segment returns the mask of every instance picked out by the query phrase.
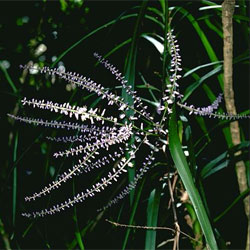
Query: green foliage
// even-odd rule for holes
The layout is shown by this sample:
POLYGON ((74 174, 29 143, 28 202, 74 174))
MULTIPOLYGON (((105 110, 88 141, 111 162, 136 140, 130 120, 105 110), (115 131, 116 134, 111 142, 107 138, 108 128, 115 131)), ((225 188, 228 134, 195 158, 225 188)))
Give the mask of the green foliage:
POLYGON ((201 198, 197 189, 194 184, 192 175, 183 151, 181 145, 177 129, 176 111, 174 109, 170 119, 169 134, 169 143, 170 151, 179 174, 186 189, 193 205, 197 216, 202 228, 208 245, 210 249, 218 249, 212 228, 209 221, 206 211, 201 198))
MULTIPOLYGON (((159 210, 160 198, 161 191, 158 186, 158 188, 151 191, 148 201, 147 212, 147 224, 145 224, 149 227, 156 227, 158 222, 158 214, 159 210)), ((146 232, 145 249, 155 249, 156 245, 156 231, 154 230, 147 230, 146 232)))
MULTIPOLYGON (((64 158, 60 163, 51 157, 54 152, 49 141, 44 140, 47 135, 60 136, 60 131, 42 130, 21 126, 6 117, 7 113, 20 113, 26 116, 26 111, 17 105, 24 96, 50 96, 52 100, 67 101, 76 105, 103 108, 101 100, 92 94, 83 95, 81 90, 76 90, 74 85, 64 85, 63 81, 41 77, 35 73, 28 75, 18 69, 18 65, 31 62, 42 67, 47 64, 55 67, 64 66, 68 70, 74 70, 92 77, 114 92, 118 91, 111 76, 99 70, 98 63, 91 58, 94 51, 100 52, 123 70, 132 88, 139 92, 155 117, 162 93, 169 82, 169 63, 170 59, 166 37, 169 27, 173 28, 180 44, 184 72, 182 80, 179 82, 181 91, 184 95, 182 103, 186 101, 198 106, 205 106, 213 102, 223 88, 221 9, 216 1, 144 1, 137 4, 133 2, 115 2, 67 1, 61 0, 57 2, 28 2, 21 6, 17 3, 15 9, 6 2, 0 3, 0 32, 1 40, 0 72, 2 105, 0 117, 2 130, 2 147, 0 178, 1 186, 0 234, 0 248, 59 248, 76 249, 107 248, 122 249, 137 248, 154 249, 160 245, 159 249, 173 248, 173 235, 164 230, 148 230, 113 227, 108 224, 105 219, 129 225, 160 226, 174 228, 173 211, 169 208, 170 197, 166 175, 174 186, 174 175, 178 172, 174 190, 175 203, 171 203, 176 209, 180 229, 196 240, 187 237, 179 238, 180 249, 209 245, 210 249, 225 248, 228 241, 228 248, 244 248, 246 239, 247 223, 241 203, 244 197, 249 194, 249 188, 240 194, 235 178, 234 163, 242 159, 249 168, 249 134, 247 121, 240 121, 242 143, 233 147, 228 127, 230 122, 204 117, 187 116, 187 112, 176 108, 170 120, 168 115, 165 123, 170 125, 168 137, 164 138, 160 147, 161 153, 155 165, 141 181, 131 195, 112 208, 101 212, 95 211, 114 197, 135 174, 135 169, 131 167, 129 177, 125 177, 104 194, 70 211, 49 218, 27 221, 20 215, 30 206, 23 202, 23 197, 55 179, 67 168, 72 167, 72 163, 64 158), (183 194, 186 190, 188 194, 187 200, 183 201, 183 194), (193 224, 188 224, 188 215, 193 224)), ((249 114, 248 106, 249 94, 246 84, 249 80, 249 18, 247 14, 249 10, 249 1, 239 1, 234 17, 235 32, 234 63, 235 99, 240 114, 249 114)), ((74 195, 77 190, 95 183, 105 170, 101 170, 97 175, 73 181, 73 191, 68 195, 74 195)), ((54 200, 64 200, 72 186, 69 186, 41 201, 37 206, 50 207, 54 200)), ((144 156, 139 156, 134 165, 139 168, 144 156)), ((122 94, 132 107, 133 102, 123 90, 122 94)))

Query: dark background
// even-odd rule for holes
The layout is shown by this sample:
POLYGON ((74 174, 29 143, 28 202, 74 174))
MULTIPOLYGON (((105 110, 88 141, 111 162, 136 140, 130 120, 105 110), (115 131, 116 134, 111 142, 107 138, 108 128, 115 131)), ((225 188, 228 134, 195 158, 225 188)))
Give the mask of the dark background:
MULTIPOLYGON (((52 154, 60 147, 45 140, 45 135, 51 135, 51 130, 17 123, 7 118, 7 113, 16 113, 28 116, 51 118, 51 114, 21 107, 19 102, 22 97, 45 99, 57 102, 67 102, 74 92, 73 100, 82 102, 86 94, 80 91, 66 91, 64 81, 56 81, 53 85, 43 76, 37 76, 26 78, 25 82, 21 84, 22 72, 19 68, 19 64, 26 64, 31 60, 35 61, 44 60, 48 66, 52 63, 51 58, 59 55, 82 37, 110 20, 117 19, 117 23, 97 33, 77 46, 66 55, 62 60, 67 70, 77 72, 90 77, 108 87, 116 85, 115 81, 105 69, 95 66, 96 61, 92 54, 96 51, 101 54, 105 54, 118 44, 132 35, 135 22, 135 18, 124 21, 119 21, 119 16, 125 13, 137 13, 140 2, 120 1, 85 1, 79 6, 70 2, 65 10, 59 1, 14 1, 9 2, 0 1, 0 60, 9 62, 10 66, 7 71, 19 92, 13 92, 3 71, 0 72, 0 112, 1 134, 0 180, 1 184, 0 201, 0 217, 4 225, 4 229, 11 241, 11 247, 21 249, 67 248, 74 238, 75 225, 72 219, 73 209, 46 218, 31 221, 21 216, 22 211, 38 210, 48 204, 53 204, 72 196, 72 183, 67 184, 48 198, 32 203, 25 203, 23 198, 44 186, 53 179, 53 169, 65 168, 72 165, 72 158, 61 162, 52 158, 52 154), (13 226, 12 208, 13 170, 17 167, 17 201, 16 220, 13 226), (41 43, 45 44, 47 48, 44 59, 34 57, 34 50, 41 43), (18 132, 18 138, 17 161, 13 162, 14 139, 18 132), (52 34, 56 31, 57 35, 52 34)), ((120 248, 124 237, 125 229, 114 229, 103 218, 111 218, 116 219, 121 205, 119 204, 109 210, 99 219, 96 209, 106 204, 108 195, 113 192, 111 188, 105 193, 77 206, 79 228, 84 228, 92 220, 96 220, 96 224, 87 232, 84 242, 86 248, 120 248)), ((233 165, 207 179, 204 185, 212 218, 219 214, 225 207, 231 203, 238 194, 238 186, 233 165)), ((177 14, 172 21, 180 45, 184 68, 188 69, 210 62, 197 34, 188 21, 177 14)), ((247 224, 242 204, 238 203, 230 212, 214 226, 218 229, 225 241, 230 243, 228 247, 234 249, 244 248, 246 237, 246 228, 247 224)), ((158 53, 147 43, 141 39, 139 45, 137 68, 151 84, 160 87, 157 74, 161 68, 161 62, 158 53)), ((249 106, 249 64, 235 64, 234 73, 234 82, 236 106, 239 112, 246 110, 249 106)), ((170 6, 184 6, 200 22, 220 61, 223 57, 223 40, 207 27, 202 20, 203 12, 198 10, 202 3, 197 2, 169 1, 170 6)), ((213 134, 211 145, 197 161, 198 165, 202 166, 220 153, 225 152, 226 144, 221 132, 213 134)), ((249 43, 242 34, 241 26, 235 22, 234 37, 234 52, 236 56, 247 50, 249 43)), ((145 224, 146 200, 150 191, 157 183, 156 179, 150 183, 150 173, 139 209, 140 213, 137 219, 138 224, 145 224)), ((123 71, 128 44, 112 55, 109 60, 123 71)), ((202 90, 197 90, 187 102, 200 106, 207 106, 210 102, 202 90)), ((131 237, 131 248, 143 248, 145 232, 139 231, 131 237)), ((189 121, 192 128, 194 140, 200 137, 202 133, 197 126, 194 116, 190 116, 189 121)), ((212 77, 206 82, 216 94, 221 92, 216 76, 212 77)), ((149 22, 145 21, 142 26, 142 31, 159 32, 158 27, 149 22)), ((91 182, 87 177, 78 177, 74 183, 79 189, 91 182)), ((129 217, 129 208, 127 199, 121 217, 121 221, 126 222, 129 217)), ((249 122, 239 121, 247 139, 249 122)), ((184 78, 181 82, 181 88, 183 92, 190 82, 189 78, 184 78)), ((221 23, 219 15, 209 12, 214 22, 221 23)), ((159 232, 159 238, 165 239, 172 236, 167 232, 159 232)), ((182 248, 191 248, 189 240, 183 240, 182 248)), ((207 126, 213 126, 217 121, 206 119, 207 126)), ((86 100, 87 105, 95 101, 93 97, 86 100)), ((158 7, 158 1, 151 1, 150 5, 158 7)), ((182 226, 184 232, 189 230, 186 225, 182 226)), ((202 75, 206 73, 205 69, 198 72, 202 75)), ((0 248, 4 247, 1 239, 0 248)))

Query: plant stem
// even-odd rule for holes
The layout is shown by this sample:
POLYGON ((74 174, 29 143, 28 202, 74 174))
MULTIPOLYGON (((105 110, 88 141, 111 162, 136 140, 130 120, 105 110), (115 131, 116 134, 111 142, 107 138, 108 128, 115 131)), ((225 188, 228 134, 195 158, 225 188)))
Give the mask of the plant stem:
MULTIPOLYGON (((222 7, 222 17, 224 44, 223 52, 224 58, 224 93, 227 112, 231 114, 236 114, 236 110, 234 98, 233 83, 233 70, 232 66, 233 58, 233 17, 235 4, 235 0, 224 0, 222 7)), ((236 171, 240 193, 244 192, 248 188, 247 183, 246 168, 243 160, 236 163, 236 171)), ((241 140, 240 139, 240 132, 239 125, 238 121, 233 121, 235 122, 230 123, 230 128, 232 139, 232 144, 236 145, 240 144, 241 140)), ((245 212, 249 222, 249 212, 250 196, 248 195, 244 200, 245 212)), ((248 223, 248 231, 247 238, 246 249, 250 250, 250 223, 248 223)), ((238 151, 237 154, 241 154, 238 151)))

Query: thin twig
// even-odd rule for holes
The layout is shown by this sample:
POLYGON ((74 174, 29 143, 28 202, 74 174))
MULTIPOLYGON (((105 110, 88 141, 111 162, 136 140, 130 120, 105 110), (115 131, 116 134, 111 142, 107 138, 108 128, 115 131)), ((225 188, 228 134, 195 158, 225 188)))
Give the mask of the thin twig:
POLYGON ((183 232, 179 229, 175 229, 167 227, 153 227, 149 226, 133 225, 123 224, 111 221, 107 219, 104 221, 106 221, 113 225, 117 227, 121 227, 132 228, 138 229, 153 230, 168 230, 174 232, 172 233, 176 233, 176 231, 177 231, 182 234, 189 238, 190 239, 197 242, 198 241, 194 238, 190 236, 184 232, 183 232))
MULTIPOLYGON (((170 196, 172 207, 174 218, 175 224, 174 222, 176 230, 175 231, 175 235, 176 233, 174 241, 173 250, 179 249, 179 241, 180 231, 180 227, 178 221, 175 205, 173 193, 173 190, 171 182, 169 178, 168 179, 168 184, 170 196)), ((176 186, 174 185, 176 181, 174 179, 173 187, 176 186)))
MULTIPOLYGON (((172 185, 172 190, 176 189, 175 188, 176 182, 177 184, 178 176, 177 171, 175 171, 174 175, 174 179, 172 185)), ((171 200, 170 198, 168 205, 168 210, 170 208, 171 204, 171 200)))

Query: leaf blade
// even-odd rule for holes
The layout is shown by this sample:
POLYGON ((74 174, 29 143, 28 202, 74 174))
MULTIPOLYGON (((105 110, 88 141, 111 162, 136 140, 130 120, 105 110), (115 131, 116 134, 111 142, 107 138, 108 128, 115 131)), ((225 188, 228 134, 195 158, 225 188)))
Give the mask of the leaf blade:
POLYGON ((205 209, 198 191, 194 184, 192 176, 185 157, 184 153, 182 149, 177 130, 176 113, 174 106, 173 112, 170 118, 169 127, 169 142, 170 152, 177 169, 177 170, 186 189, 193 205, 198 219, 202 228, 206 240, 209 247, 214 250, 218 249, 217 245, 212 228, 205 209))

